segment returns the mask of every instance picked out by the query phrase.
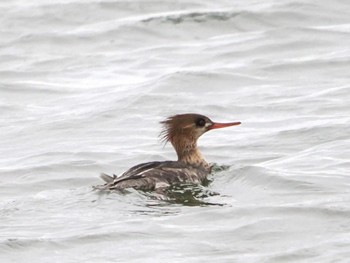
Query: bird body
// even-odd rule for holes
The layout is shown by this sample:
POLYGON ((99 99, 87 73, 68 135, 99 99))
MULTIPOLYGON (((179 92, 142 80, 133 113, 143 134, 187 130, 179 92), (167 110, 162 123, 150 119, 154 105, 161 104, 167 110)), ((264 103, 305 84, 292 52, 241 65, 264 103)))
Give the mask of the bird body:
POLYGON ((122 190, 128 188, 134 188, 138 190, 150 191, 162 188, 166 188, 177 183, 181 183, 202 184, 211 170, 198 166, 190 166, 181 162, 173 161, 165 161, 163 162, 153 162, 143 163, 133 167, 128 170, 119 177, 102 174, 101 178, 107 182, 103 187, 112 190, 122 190))

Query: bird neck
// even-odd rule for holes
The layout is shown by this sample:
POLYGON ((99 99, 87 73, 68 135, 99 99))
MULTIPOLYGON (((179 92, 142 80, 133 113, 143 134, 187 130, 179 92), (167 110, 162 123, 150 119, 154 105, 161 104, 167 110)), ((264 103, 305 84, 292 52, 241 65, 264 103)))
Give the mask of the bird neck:
POLYGON ((178 157, 178 161, 191 165, 196 166, 202 166, 206 168, 209 168, 209 164, 207 163, 198 149, 196 141, 187 140, 187 141, 181 140, 183 141, 173 141, 172 144, 174 147, 176 151, 178 157))

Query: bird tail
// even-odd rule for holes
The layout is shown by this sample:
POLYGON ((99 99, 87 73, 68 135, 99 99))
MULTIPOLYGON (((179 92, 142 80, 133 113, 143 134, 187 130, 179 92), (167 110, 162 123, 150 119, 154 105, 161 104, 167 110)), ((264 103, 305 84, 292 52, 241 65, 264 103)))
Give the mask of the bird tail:
POLYGON ((100 176, 100 178, 106 182, 107 183, 113 182, 116 177, 114 174, 113 177, 108 175, 104 173, 101 173, 100 176))

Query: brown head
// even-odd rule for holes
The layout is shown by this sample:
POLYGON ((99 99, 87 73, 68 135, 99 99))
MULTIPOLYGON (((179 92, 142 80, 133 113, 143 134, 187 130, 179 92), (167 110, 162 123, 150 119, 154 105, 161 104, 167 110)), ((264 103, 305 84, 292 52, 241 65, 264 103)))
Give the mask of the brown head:
POLYGON ((202 156, 198 150, 197 145, 197 141, 200 136, 206 132, 210 130, 232 126, 241 124, 240 122, 220 123, 216 123, 212 121, 207 117, 199 114, 181 114, 179 115, 172 116, 161 122, 163 124, 164 128, 161 133, 162 138, 166 142, 170 141, 177 153, 179 161, 182 161, 191 164, 207 164, 202 156))

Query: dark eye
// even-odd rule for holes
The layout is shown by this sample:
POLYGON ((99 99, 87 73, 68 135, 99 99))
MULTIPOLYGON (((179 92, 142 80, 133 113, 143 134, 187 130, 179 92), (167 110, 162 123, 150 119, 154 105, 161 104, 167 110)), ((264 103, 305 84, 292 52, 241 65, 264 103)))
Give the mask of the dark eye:
POLYGON ((196 126, 199 127, 204 127, 206 123, 204 119, 202 118, 200 118, 196 120, 196 126))

